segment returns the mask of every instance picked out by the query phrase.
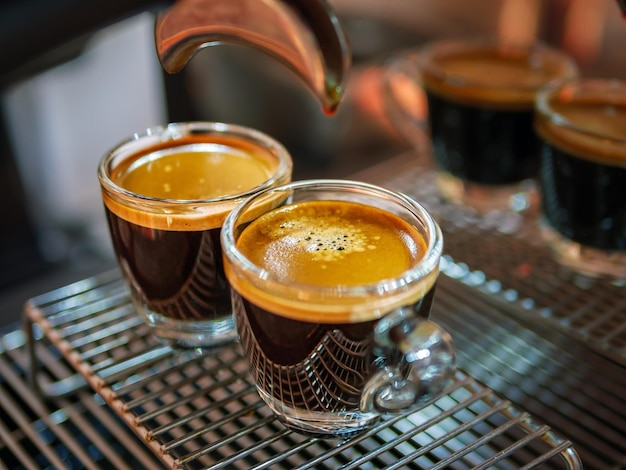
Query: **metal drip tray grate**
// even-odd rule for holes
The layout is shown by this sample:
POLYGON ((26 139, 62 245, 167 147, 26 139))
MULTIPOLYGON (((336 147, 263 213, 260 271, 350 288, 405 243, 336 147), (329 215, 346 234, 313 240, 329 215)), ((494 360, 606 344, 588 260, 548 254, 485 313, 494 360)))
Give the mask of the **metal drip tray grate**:
POLYGON ((290 432, 280 425, 259 398, 248 376, 246 364, 236 343, 204 355, 175 351, 158 343, 138 317, 128 300, 126 289, 116 272, 111 272, 32 299, 27 306, 28 331, 34 336, 28 343, 31 351, 33 383, 46 394, 61 396, 74 391, 82 377, 167 468, 345 468, 511 468, 581 468, 579 459, 570 442, 465 373, 459 371, 455 381, 446 394, 420 411, 381 421, 380 425, 366 434, 347 441, 310 439, 290 432), (60 351, 65 367, 57 364, 60 351))
POLYGON ((626 297, 623 285, 579 276, 555 264, 539 238, 535 214, 494 213, 481 216, 440 201, 431 171, 411 152, 353 176, 410 194, 425 204, 443 228, 446 246, 432 317, 453 333, 461 367, 454 383, 444 395, 419 412, 385 420, 373 431, 348 441, 313 440, 288 432, 278 423, 257 396, 236 343, 205 355, 176 352, 159 344, 133 310, 118 272, 105 273, 30 300, 27 305, 25 330, 8 330, 0 339, 0 468, 199 468, 456 468, 581 468, 598 469, 626 469, 626 373, 626 297))

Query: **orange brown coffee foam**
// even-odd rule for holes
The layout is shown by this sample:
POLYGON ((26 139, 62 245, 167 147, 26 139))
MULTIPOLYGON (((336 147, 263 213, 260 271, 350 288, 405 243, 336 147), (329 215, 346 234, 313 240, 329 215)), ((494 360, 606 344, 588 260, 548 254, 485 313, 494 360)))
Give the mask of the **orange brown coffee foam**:
POLYGON ((173 149, 169 149, 170 153, 155 157, 151 155, 136 160, 123 172, 119 170, 116 180, 117 184, 134 193, 155 198, 179 200, 194 200, 213 199, 244 192, 259 185, 268 179, 275 172, 276 162, 259 152, 245 152, 235 147, 208 143, 173 149))
POLYGON ((236 279, 232 281, 246 298, 284 316, 312 322, 322 317, 331 322, 362 321, 375 318, 396 303, 417 301, 434 283, 436 273, 406 288, 381 296, 370 293, 361 298, 338 295, 329 292, 336 286, 346 287, 376 284, 380 281, 398 278, 415 266, 424 255, 426 248, 422 235, 413 226, 396 216, 380 209, 359 204, 334 201, 311 201, 281 208, 259 218, 245 230, 238 241, 238 247, 248 259, 268 272, 281 283, 292 284, 295 290, 291 295, 283 295, 292 288, 288 285, 277 295, 272 293, 271 282, 244 280, 235 269, 228 271, 236 279))
POLYGON ((376 237, 369 238, 361 228, 351 223, 344 223, 340 226, 336 226, 339 221, 337 217, 329 219, 314 221, 305 216, 299 219, 284 221, 270 233, 271 237, 286 242, 281 247, 288 250, 293 247, 310 254, 313 261, 338 261, 353 253, 376 249, 376 237))
POLYGON ((515 53, 503 51, 485 49, 472 51, 453 53, 439 57, 433 57, 433 69, 425 68, 423 78, 426 89, 450 100, 473 105, 494 107, 504 109, 532 109, 537 90, 554 79, 573 76, 577 73, 572 63, 565 57, 561 57, 552 51, 534 52, 538 57, 532 57, 520 51, 515 53))
MULTIPOLYGON (((235 198, 223 200, 218 199, 247 192, 269 180, 276 172, 279 164, 275 155, 257 145, 234 138, 215 136, 211 142, 188 138, 165 145, 156 146, 139 154, 131 155, 118 165, 111 173, 111 179, 126 190, 139 196, 135 197, 115 193, 103 188, 103 200, 109 210, 125 220, 146 227, 164 230, 194 231, 221 227, 226 216, 243 198, 235 198)), ((289 175, 276 183, 288 182, 289 175)))
POLYGON ((561 117, 556 121, 538 113, 535 120, 535 129, 540 136, 552 145, 570 154, 582 159, 611 166, 626 166, 626 103, 615 104, 587 101, 574 103, 570 102, 556 103, 551 103, 552 110, 561 117))
POLYGON ((104 190, 102 194, 103 201, 108 210, 122 219, 140 226, 160 230, 183 231, 199 231, 221 227, 227 215, 241 200, 237 199, 219 203, 201 204, 196 204, 191 207, 173 204, 166 208, 162 204, 147 208, 148 203, 142 202, 131 202, 127 200, 120 202, 117 197, 113 197, 104 190))
POLYGON ((396 277, 415 265, 425 252, 425 243, 421 235, 413 226, 396 216, 376 208, 360 204, 334 201, 309 201, 284 207, 263 215, 252 223, 242 234, 237 243, 240 250, 254 263, 279 277, 313 285, 357 285, 396 277))

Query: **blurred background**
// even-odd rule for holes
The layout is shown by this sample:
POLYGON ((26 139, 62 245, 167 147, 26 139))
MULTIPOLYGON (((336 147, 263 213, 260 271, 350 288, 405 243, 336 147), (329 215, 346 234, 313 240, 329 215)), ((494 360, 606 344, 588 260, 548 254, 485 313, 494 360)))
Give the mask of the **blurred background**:
POLYGON ((330 0, 346 30, 354 57, 344 101, 335 116, 325 116, 316 100, 287 69, 255 51, 235 46, 210 47, 199 52, 179 75, 163 74, 154 50, 154 12, 138 13, 92 33, 72 52, 47 61, 38 70, 2 80, 0 90, 0 326, 19 320, 24 300, 115 266, 105 224, 95 166, 106 151, 134 132, 165 122, 192 120, 227 121, 256 127, 283 142, 294 158, 296 179, 315 177, 347 177, 359 170, 396 155, 409 147, 386 118, 381 100, 380 73, 388 57, 437 38, 496 37, 519 41, 540 40, 569 52, 578 64, 583 75, 626 79, 626 20, 621 15, 616 0, 437 0, 330 0))

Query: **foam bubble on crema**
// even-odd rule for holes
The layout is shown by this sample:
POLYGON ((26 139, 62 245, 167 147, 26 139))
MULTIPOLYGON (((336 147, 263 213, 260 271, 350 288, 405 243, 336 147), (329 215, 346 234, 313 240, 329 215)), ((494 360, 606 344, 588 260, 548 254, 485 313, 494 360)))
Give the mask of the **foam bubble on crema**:
POLYGON ((404 274, 418 264, 427 251, 426 241, 418 229, 402 218, 381 208, 350 201, 330 200, 307 200, 278 207, 261 215, 244 228, 237 241, 237 246, 245 257, 268 274, 251 280, 237 264, 227 264, 227 275, 234 289, 249 301, 264 310, 299 321, 337 323, 369 321, 396 307, 415 303, 432 288, 437 276, 436 266, 421 279, 409 278, 404 274), (403 280, 384 285, 390 288, 380 291, 378 282, 392 279, 403 280))
POLYGON ((378 248, 374 243, 378 237, 374 236, 374 240, 370 240, 357 225, 342 220, 338 217, 316 219, 304 215, 294 220, 284 221, 275 228, 272 237, 278 239, 282 239, 283 243, 292 245, 310 254, 312 261, 333 261, 338 260, 349 254, 378 248))

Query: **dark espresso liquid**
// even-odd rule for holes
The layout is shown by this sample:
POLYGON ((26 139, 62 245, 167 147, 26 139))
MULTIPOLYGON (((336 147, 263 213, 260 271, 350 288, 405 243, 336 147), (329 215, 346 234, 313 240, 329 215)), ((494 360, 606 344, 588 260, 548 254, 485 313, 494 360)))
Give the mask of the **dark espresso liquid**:
MULTIPOLYGON (((177 320, 207 321, 231 315, 229 287, 224 275, 221 252, 220 233, 223 220, 236 202, 187 205, 204 207, 202 211, 186 211, 184 202, 171 205, 167 210, 151 211, 131 206, 105 192, 103 196, 113 245, 121 267, 136 298, 153 313, 177 320)), ((255 187, 268 179, 274 173, 277 163, 268 152, 237 140, 218 138, 212 143, 176 141, 176 147, 165 149, 153 149, 128 158, 112 172, 112 179, 119 185, 137 194, 163 199, 182 200, 200 200, 240 193, 255 187)))
MULTIPOLYGON (((436 272, 411 287, 401 301, 389 295, 389 303, 381 309, 371 310, 371 303, 384 299, 384 294, 371 294, 371 298, 360 299, 358 303, 342 306, 338 295, 312 297, 303 306, 267 292, 261 285, 254 286, 231 271, 234 290, 234 307, 241 343, 250 360, 250 369, 261 391, 289 407, 310 411, 349 411, 357 409, 364 383, 375 367, 380 367, 395 352, 375 343, 373 339, 380 316, 396 308, 405 307, 408 317, 428 318, 435 287, 436 272)), ((425 252, 425 242, 417 230, 396 216, 384 211, 360 204, 334 201, 310 201, 280 208, 262 216, 245 229, 238 241, 238 246, 248 258, 274 275, 294 283, 322 288, 340 285, 364 285, 399 276, 418 262, 425 252)))
POLYGON ((107 208, 106 213, 114 249, 135 296, 152 312, 177 320, 193 320, 198 321, 216 319, 230 314, 230 300, 227 282, 224 275, 221 255, 220 228, 198 231, 175 231, 154 229, 135 224, 119 217, 107 208))
POLYGON ((435 160, 441 169, 463 180, 486 185, 505 185, 536 177, 538 172, 540 144, 533 130, 533 106, 536 89, 558 76, 571 72, 568 62, 564 64, 555 59, 553 64, 537 52, 533 54, 492 49, 478 49, 452 52, 432 56, 433 66, 424 70, 424 83, 428 102, 430 131, 435 160))
POLYGON ((427 92, 429 110, 431 137, 435 159, 439 167, 449 173, 463 180, 488 185, 505 185, 536 177, 538 170, 538 159, 540 144, 532 129, 533 114, 531 109, 509 111, 462 104, 451 101, 432 92, 427 92))
POLYGON ((576 104, 568 103, 552 105, 556 111, 573 124, 589 130, 589 134, 573 132, 566 127, 555 126, 542 115, 537 118, 537 130, 544 140, 542 155, 541 176, 542 208, 547 223, 567 238, 586 246, 609 250, 626 251, 626 149, 623 145, 612 148, 601 136, 623 140, 626 135, 626 108, 590 101, 576 104))

